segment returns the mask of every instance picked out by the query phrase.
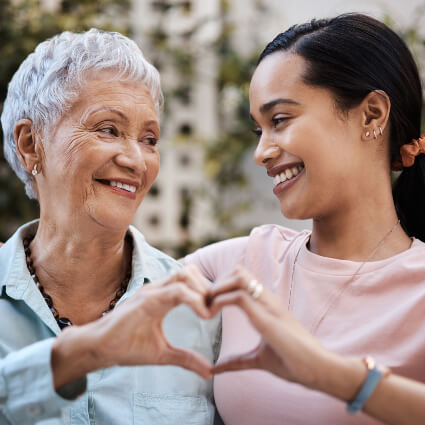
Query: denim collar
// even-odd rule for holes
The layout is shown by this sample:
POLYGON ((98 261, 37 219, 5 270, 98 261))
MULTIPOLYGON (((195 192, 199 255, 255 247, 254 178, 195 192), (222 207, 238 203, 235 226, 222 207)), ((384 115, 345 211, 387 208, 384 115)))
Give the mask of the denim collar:
MULTIPOLYGON (((24 238, 35 235, 40 220, 35 220, 20 227, 0 249, 0 294, 6 292, 7 296, 16 300, 22 300, 34 311, 55 334, 61 332, 40 292, 36 287, 27 268, 23 242, 24 238)), ((128 288, 124 296, 120 299, 119 303, 126 299, 145 283, 163 278, 164 274, 162 260, 174 261, 163 253, 150 246, 145 240, 144 236, 135 227, 129 226, 128 233, 133 237, 132 273, 128 288)))

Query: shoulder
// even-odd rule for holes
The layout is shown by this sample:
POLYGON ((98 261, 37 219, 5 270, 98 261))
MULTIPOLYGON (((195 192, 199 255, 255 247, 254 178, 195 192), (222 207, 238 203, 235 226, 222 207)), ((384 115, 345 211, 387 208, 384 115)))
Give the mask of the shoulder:
POLYGON ((181 260, 184 265, 192 264, 197 266, 205 277, 214 282, 220 274, 225 273, 236 265, 241 263, 243 260, 248 240, 247 236, 243 237, 238 237, 210 244, 197 250, 191 254, 188 255, 181 260))
POLYGON ((389 265, 403 270, 407 274, 415 274, 419 273, 421 279, 423 280, 425 276, 425 243, 417 239, 413 239, 411 247, 409 249, 394 257, 393 256, 393 261, 389 265))
POLYGON ((253 228, 250 234, 250 239, 254 239, 260 241, 265 241, 270 242, 270 240, 274 240, 279 241, 284 243, 285 241, 290 242, 302 233, 303 234, 306 232, 302 232, 286 227, 274 224, 266 224, 253 228))
POLYGON ((18 228, 12 236, 7 240, 5 244, 0 247, 0 289, 8 283, 14 282, 16 285, 16 281, 22 278, 22 274, 25 269, 25 256, 22 242, 24 238, 35 234, 38 226, 38 220, 36 220, 25 224, 18 228))
POLYGON ((300 232, 284 227, 272 224, 267 224, 253 228, 248 236, 230 239, 215 243, 199 249, 183 259, 183 264, 195 264, 200 268, 203 274, 211 280, 214 280, 221 274, 230 272, 236 265, 240 264, 245 265, 259 262, 266 262, 268 258, 273 261, 276 255, 280 255, 301 235, 306 235, 308 231, 300 232))
POLYGON ((150 279, 151 281, 162 278, 174 270, 182 267, 182 265, 174 259, 162 251, 150 245, 145 239, 143 235, 139 230, 132 226, 130 226, 129 231, 133 239, 134 246, 133 253, 133 267, 135 275, 144 275, 150 279))

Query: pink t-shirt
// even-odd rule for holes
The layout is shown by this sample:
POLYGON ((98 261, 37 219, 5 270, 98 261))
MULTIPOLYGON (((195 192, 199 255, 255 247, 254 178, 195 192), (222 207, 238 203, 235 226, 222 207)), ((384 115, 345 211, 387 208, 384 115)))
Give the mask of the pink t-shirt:
MULTIPOLYGON (((323 257, 312 253, 305 247, 309 232, 298 232, 275 225, 264 225, 253 230, 249 236, 225 241, 205 247, 186 257, 185 264, 196 264, 208 279, 214 281, 240 264, 247 268, 265 285, 272 289, 287 306, 292 273, 294 271, 291 300, 291 310, 304 326, 311 330, 315 327, 332 302, 332 306, 315 332, 316 337, 330 350, 343 354, 361 357, 371 355, 380 363, 388 366, 396 373, 425 382, 425 244, 414 238, 411 248, 393 257, 379 261, 365 263, 354 280, 337 300, 333 301, 362 263, 323 257), (298 252, 295 269, 294 260, 298 252)), ((214 389, 215 398, 220 414, 227 425, 313 425, 378 424, 375 420, 362 413, 352 416, 346 413, 346 404, 329 396, 280 379, 269 373, 258 370, 223 373, 215 378, 214 389)), ((223 333, 220 357, 243 352, 255 347, 260 338, 243 313, 236 307, 228 307, 223 310, 223 333)))

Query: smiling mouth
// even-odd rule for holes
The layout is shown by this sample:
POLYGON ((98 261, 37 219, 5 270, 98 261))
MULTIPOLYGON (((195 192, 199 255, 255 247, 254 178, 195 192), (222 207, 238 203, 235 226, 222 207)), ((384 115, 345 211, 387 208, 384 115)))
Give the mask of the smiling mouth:
POLYGON ((102 184, 124 190, 131 193, 135 193, 137 189, 137 187, 133 185, 120 182, 121 181, 110 180, 96 179, 96 181, 102 184))
POLYGON ((275 187, 284 182, 290 181, 296 178, 304 169, 304 164, 300 163, 287 168, 282 171, 278 174, 276 174, 273 178, 273 186, 275 187))

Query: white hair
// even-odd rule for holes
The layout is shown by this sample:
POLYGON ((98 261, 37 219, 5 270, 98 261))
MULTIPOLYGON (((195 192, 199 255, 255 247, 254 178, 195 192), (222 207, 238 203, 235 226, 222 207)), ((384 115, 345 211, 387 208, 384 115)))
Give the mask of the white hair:
POLYGON ((139 82, 147 87, 150 92, 158 113, 163 100, 160 84, 160 77, 157 69, 146 60, 135 42, 117 32, 105 32, 95 28, 83 33, 64 32, 39 44, 34 51, 22 63, 10 82, 1 117, 4 139, 4 155, 12 168, 25 185, 26 192, 29 198, 36 199, 32 175, 28 173, 18 159, 14 138, 14 127, 18 120, 26 118, 32 121, 36 133, 44 138, 48 131, 53 129, 55 124, 79 96, 81 88, 91 72, 97 72, 105 70, 113 72, 113 78, 118 80, 139 82))

